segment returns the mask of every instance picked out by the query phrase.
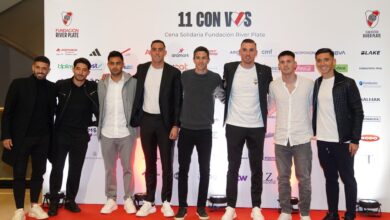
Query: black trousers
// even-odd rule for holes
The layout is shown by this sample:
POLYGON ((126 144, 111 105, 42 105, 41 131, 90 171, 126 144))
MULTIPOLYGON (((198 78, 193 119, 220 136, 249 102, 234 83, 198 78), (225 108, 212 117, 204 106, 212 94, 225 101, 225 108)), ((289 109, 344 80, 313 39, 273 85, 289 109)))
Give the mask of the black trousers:
POLYGON ((58 193, 61 189, 63 177, 63 171, 67 155, 69 154, 69 158, 68 165, 69 165, 67 181, 66 186, 66 196, 67 200, 73 200, 76 198, 79 187, 82 169, 84 163, 85 157, 87 151, 89 139, 88 134, 75 136, 62 132, 58 132, 55 136, 55 154, 53 160, 52 166, 52 170, 50 176, 50 195, 54 200, 58 195, 58 193))
POLYGON ((179 135, 178 146, 179 175, 178 183, 179 205, 181 207, 187 207, 188 179, 188 174, 190 166, 192 153, 195 145, 197 150, 198 156, 198 160, 200 177, 198 191, 198 196, 197 207, 205 207, 207 198, 209 184, 210 162, 212 146, 212 133, 211 129, 201 130, 193 130, 189 129, 181 128, 179 135))
POLYGON ((50 138, 49 134, 44 136, 36 137, 25 137, 17 156, 16 161, 13 167, 13 189, 14 197, 17 209, 24 208, 25 191, 26 179, 26 173, 28 161, 30 156, 31 156, 32 171, 30 183, 30 201, 33 203, 37 203, 41 192, 43 180, 43 176, 46 170, 46 164, 48 151, 50 144, 50 138))
POLYGON ((145 176, 147 192, 147 196, 145 200, 153 203, 155 200, 155 196, 157 181, 157 169, 156 165, 157 159, 157 148, 159 149, 162 168, 162 183, 161 200, 170 202, 172 194, 173 172, 173 141, 169 139, 170 130, 165 127, 161 115, 151 114, 144 112, 140 125, 140 130, 142 147, 144 154, 146 166, 145 176))
POLYGON ((318 153, 319 161, 321 166, 322 166, 326 181, 326 190, 327 200, 329 212, 338 212, 339 192, 339 183, 338 181, 339 175, 344 184, 346 205, 346 215, 351 215, 355 216, 356 209, 357 191, 357 183, 354 176, 354 156, 351 156, 348 143, 338 143, 321 141, 317 141, 318 153))
POLYGON ((243 147, 246 142, 248 153, 251 172, 251 189, 252 207, 260 207, 261 203, 262 185, 263 177, 262 166, 265 131, 264 127, 256 128, 247 128, 235 126, 227 124, 226 127, 226 133, 228 156, 228 168, 227 179, 226 194, 228 202, 228 206, 235 208, 237 199, 238 178, 238 174, 241 163, 243 147))

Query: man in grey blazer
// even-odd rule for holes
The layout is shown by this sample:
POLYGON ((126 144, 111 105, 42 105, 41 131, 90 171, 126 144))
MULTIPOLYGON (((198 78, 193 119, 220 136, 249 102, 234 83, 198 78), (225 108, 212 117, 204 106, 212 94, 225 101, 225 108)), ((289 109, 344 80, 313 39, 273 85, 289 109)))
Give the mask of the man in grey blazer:
POLYGON ((271 68, 255 62, 257 54, 257 47, 255 42, 251 39, 246 39, 242 41, 239 53, 241 57, 241 62, 233 62, 225 64, 223 76, 226 93, 226 98, 224 116, 224 123, 226 123, 226 131, 228 158, 229 165, 228 167, 226 192, 228 203, 225 213, 222 217, 222 220, 231 220, 237 217, 235 209, 237 199, 238 175, 241 162, 242 152, 244 144, 246 143, 248 150, 251 173, 251 184, 252 210, 251 217, 255 220, 263 220, 260 207, 261 203, 262 183, 262 165, 264 141, 266 129, 267 117, 267 97, 269 85, 272 80, 271 68))
POLYGON ((117 209, 116 199, 117 197, 116 166, 116 161, 119 156, 123 170, 124 200, 124 208, 127 214, 131 214, 135 213, 136 209, 131 197, 134 191, 134 180, 132 171, 133 157, 137 135, 135 128, 130 126, 130 121, 135 94, 136 88, 137 80, 127 73, 123 72, 124 63, 122 54, 117 51, 111 51, 108 57, 108 67, 111 73, 109 77, 106 77, 98 83, 99 111, 99 118, 98 137, 100 140, 105 169, 105 193, 107 198, 107 202, 102 208, 100 212, 103 214, 108 214, 117 209))

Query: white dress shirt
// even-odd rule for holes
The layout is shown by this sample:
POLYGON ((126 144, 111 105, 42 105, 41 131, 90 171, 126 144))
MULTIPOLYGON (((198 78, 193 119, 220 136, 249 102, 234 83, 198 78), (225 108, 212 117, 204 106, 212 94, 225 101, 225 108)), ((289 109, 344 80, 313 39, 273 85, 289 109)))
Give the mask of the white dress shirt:
POLYGON ((104 105, 104 114, 105 114, 102 127, 102 133, 105 137, 112 138, 122 138, 131 135, 127 127, 127 122, 125 116, 122 95, 122 91, 124 84, 124 79, 123 75, 120 81, 116 82, 109 78, 109 81, 104 105))
POLYGON ((163 69, 164 68, 156 69, 151 64, 146 75, 146 77, 144 87, 144 95, 143 110, 148 113, 153 114, 160 114, 159 97, 160 88, 163 69))
POLYGON ((274 140, 276 144, 287 146, 288 141, 291 147, 292 146, 306 143, 310 141, 313 135, 311 121, 312 109, 313 81, 304 77, 298 76, 297 77, 294 90, 290 93, 285 83, 281 77, 270 83, 269 102, 270 113, 272 113, 272 108, 276 109, 276 120, 274 140))
POLYGON ((231 92, 229 101, 228 105, 229 105, 226 123, 232 125, 242 127, 253 128, 264 127, 264 123, 262 117, 260 106, 259 95, 258 79, 256 70, 255 65, 250 69, 246 69, 239 65, 236 71, 233 79, 231 92))

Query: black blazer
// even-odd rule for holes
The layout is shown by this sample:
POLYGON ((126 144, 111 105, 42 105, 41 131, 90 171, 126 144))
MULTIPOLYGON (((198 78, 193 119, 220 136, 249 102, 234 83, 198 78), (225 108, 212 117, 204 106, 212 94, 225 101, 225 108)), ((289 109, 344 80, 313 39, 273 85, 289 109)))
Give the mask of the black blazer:
MULTIPOLYGON (((29 77, 16 79, 12 81, 12 82, 7 93, 2 120, 2 140, 7 139, 12 139, 13 145, 11 150, 4 149, 2 157, 3 161, 12 166, 13 166, 19 150, 27 132, 34 108, 37 88, 36 89, 36 84, 33 74, 29 77)), ((56 102, 55 95, 55 90, 54 83, 47 81, 47 92, 49 100, 50 126, 51 126, 50 131, 53 131, 53 120, 56 102)))
MULTIPOLYGON (((266 128, 267 122, 267 116, 268 112, 267 105, 267 95, 269 91, 269 83, 273 80, 271 68, 268 66, 257 63, 255 63, 258 81, 259 97, 260 106, 263 120, 264 124, 264 128, 266 128)), ((241 62, 232 62, 224 64, 224 70, 223 74, 224 86, 226 93, 226 97, 224 113, 224 124, 226 121, 229 104, 230 94, 235 73, 237 69, 241 62)))
MULTIPOLYGON (((181 74, 180 70, 164 62, 159 95, 159 105, 161 114, 165 125, 167 129, 171 129, 173 125, 174 126, 180 126, 179 118, 180 116, 180 110, 182 101, 181 74)), ((144 93, 144 86, 147 72, 152 62, 148 62, 143 64, 138 65, 136 73, 134 77, 137 78, 137 86, 135 98, 133 108, 131 120, 130 124, 134 127, 139 126, 142 118, 143 113, 144 93)))

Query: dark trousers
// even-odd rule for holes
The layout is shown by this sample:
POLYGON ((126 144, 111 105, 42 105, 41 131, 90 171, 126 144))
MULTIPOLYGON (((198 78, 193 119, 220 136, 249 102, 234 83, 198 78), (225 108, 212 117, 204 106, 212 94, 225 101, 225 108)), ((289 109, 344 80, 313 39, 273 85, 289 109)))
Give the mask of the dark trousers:
POLYGON ((237 199, 238 175, 242 157, 242 153, 245 142, 248 149, 248 153, 251 172, 251 189, 252 207, 261 207, 262 182, 263 174, 262 170, 263 150, 264 146, 265 130, 263 127, 257 128, 247 128, 235 126, 227 124, 226 127, 226 133, 228 156, 228 168, 227 179, 226 194, 228 202, 228 206, 235 208, 237 199))
POLYGON ((140 125, 141 141, 145 159, 146 167, 145 176, 147 192, 147 196, 145 200, 153 203, 155 200, 155 196, 157 181, 157 169, 156 165, 157 159, 157 148, 159 148, 161 164, 162 166, 162 183, 161 200, 170 202, 172 194, 173 170, 172 168, 173 164, 173 141, 169 139, 170 130, 164 126, 163 120, 161 115, 151 114, 144 112, 140 125))
POLYGON ((344 184, 345 193, 346 201, 346 207, 347 211, 346 215, 355 215, 356 208, 357 192, 357 184, 354 175, 354 156, 351 156, 349 149, 349 144, 345 143, 340 144, 340 143, 317 141, 319 161, 323 169, 326 181, 326 190, 327 200, 329 212, 338 212, 339 192, 339 184, 338 182, 339 174, 344 184))
POLYGON ((30 201, 37 204, 42 187, 43 180, 43 176, 46 170, 46 165, 47 155, 50 143, 50 138, 49 134, 44 136, 36 137, 25 137, 17 156, 16 161, 13 167, 13 189, 14 197, 17 209, 24 208, 25 189, 26 181, 26 173, 28 161, 30 156, 31 156, 32 171, 30 183, 30 201))
POLYGON ((67 200, 74 200, 77 194, 79 187, 80 179, 85 157, 87 151, 89 138, 88 139, 88 134, 80 136, 73 136, 62 132, 58 132, 55 137, 55 154, 53 158, 52 169, 50 176, 50 194, 54 200, 58 195, 58 193, 61 189, 63 177, 63 171, 67 155, 69 154, 69 159, 68 163, 69 165, 67 181, 66 186, 66 196, 67 200))
POLYGON ((188 179, 188 174, 190 166, 192 153, 195 145, 197 150, 198 155, 198 159, 200 178, 199 183, 197 207, 205 207, 207 198, 209 184, 210 162, 211 153, 212 147, 212 133, 211 129, 201 130, 193 130, 189 129, 181 128, 179 136, 178 145, 179 176, 178 182, 179 206, 182 207, 187 207, 188 179))

